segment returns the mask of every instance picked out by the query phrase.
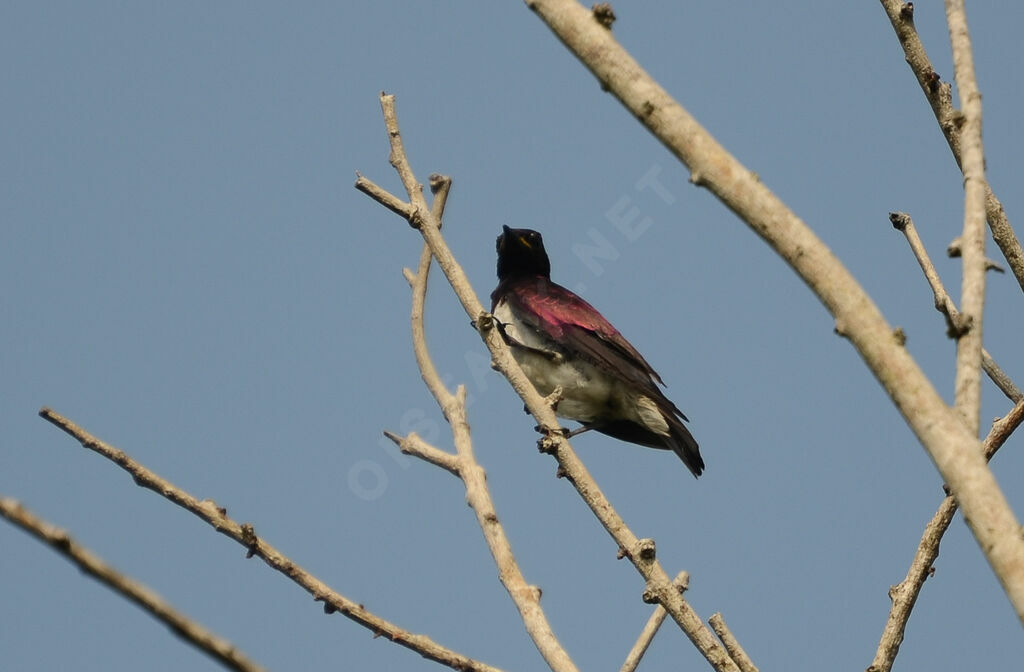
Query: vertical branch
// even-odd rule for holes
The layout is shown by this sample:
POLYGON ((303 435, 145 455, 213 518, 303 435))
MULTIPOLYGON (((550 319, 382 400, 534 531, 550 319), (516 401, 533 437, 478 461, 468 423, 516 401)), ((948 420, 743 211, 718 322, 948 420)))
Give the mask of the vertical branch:
POLYGON ((971 46, 963 0, 946 0, 946 13, 952 47, 955 75, 964 121, 961 132, 962 167, 965 193, 964 224, 962 239, 962 288, 961 307, 966 330, 957 341, 956 406, 969 430, 976 437, 979 431, 982 346, 982 329, 986 273, 985 244, 985 200, 986 184, 982 138, 982 106, 976 80, 971 46))
MULTIPOLYGON (((913 21, 914 13, 913 3, 900 0, 880 0, 905 54, 905 58, 933 111, 934 115, 958 165, 962 167, 962 129, 960 123, 962 117, 953 106, 950 85, 942 80, 931 64, 913 21)), ((1014 232, 1002 204, 987 184, 985 190, 985 206, 987 220, 995 242, 1000 249, 1019 285, 1024 291, 1024 250, 1014 232)))

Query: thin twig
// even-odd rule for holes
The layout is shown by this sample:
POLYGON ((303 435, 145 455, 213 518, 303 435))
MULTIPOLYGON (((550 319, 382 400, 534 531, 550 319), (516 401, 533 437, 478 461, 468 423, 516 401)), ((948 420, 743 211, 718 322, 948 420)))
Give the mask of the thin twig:
POLYGON ((778 253, 799 274, 835 318, 835 331, 848 339, 892 399, 964 509, 969 526, 1022 623, 1024 614, 1024 540, 1019 533, 1020 525, 1002 490, 981 456, 978 436, 968 431, 955 411, 951 410, 901 343, 865 290, 814 232, 768 188, 764 181, 730 155, 697 121, 657 83, 592 15, 575 0, 526 0, 527 4, 608 90, 691 171, 691 181, 708 189, 778 253))
POLYGON ((367 179, 357 173, 357 179, 354 185, 356 189, 363 192, 393 212, 406 219, 411 221, 413 214, 408 204, 394 196, 389 192, 367 179))
POLYGON ((384 435, 398 446, 402 453, 416 457, 441 468, 460 478, 460 462, 457 456, 431 445, 414 432, 403 437, 392 432, 385 430, 384 435))
POLYGON ((0 515, 46 544, 78 566, 81 570, 137 605, 167 626, 187 643, 202 651, 226 668, 243 672, 260 672, 265 669, 250 659, 229 641, 219 636, 177 610, 152 589, 122 573, 105 562, 97 555, 74 540, 66 530, 59 528, 28 511, 21 503, 11 498, 1 497, 0 502, 0 515))
MULTIPOLYGON (((937 271, 918 233, 911 217, 905 213, 890 213, 889 218, 894 227, 903 233, 932 290, 936 309, 946 317, 948 330, 951 337, 955 337, 963 328, 961 316, 953 300, 945 288, 937 271)), ((1014 403, 1024 398, 1024 394, 998 365, 987 351, 982 349, 982 366, 986 373, 1002 392, 1014 403)))
POLYGON ((424 635, 412 633, 368 611, 361 605, 338 593, 294 562, 256 534, 251 524, 241 524, 227 516, 226 511, 210 499, 200 500, 137 462, 124 452, 96 438, 70 420, 44 407, 39 415, 77 440, 85 447, 112 461, 130 474, 137 485, 153 491, 204 520, 218 532, 235 540, 247 549, 247 557, 258 556, 270 567, 284 574, 311 594, 316 601, 324 602, 325 613, 339 612, 372 632, 375 637, 382 636, 427 658, 456 670, 471 670, 483 672, 500 672, 496 668, 463 655, 436 643, 424 635))
POLYGON ((740 668, 742 672, 759 672, 758 668, 754 665, 747 654, 726 624, 723 617, 719 612, 710 617, 709 622, 716 635, 720 638, 730 655, 740 668))
MULTIPOLYGON (((666 617, 667 613, 663 607, 659 605, 656 606, 633 646, 628 653, 624 662, 619 672, 634 672, 645 654, 666 617)), ((688 588, 689 573, 684 570, 679 573, 673 581, 682 593, 688 588)))
POLYGON ((424 200, 421 188, 410 169, 401 144, 393 96, 382 93, 380 100, 391 145, 390 159, 406 186, 414 210, 409 221, 423 236, 467 313, 473 321, 491 353, 494 367, 504 375, 522 399, 545 435, 539 444, 542 450, 555 456, 559 467, 619 546, 621 556, 628 557, 647 582, 645 598, 662 605, 705 657, 719 671, 739 671, 718 641, 689 604, 683 599, 656 558, 653 540, 637 538, 614 509, 576 454, 565 437, 550 404, 535 389, 514 359, 494 325, 492 316, 484 309, 463 270, 454 258, 424 200))
MULTIPOLYGON (((880 0, 904 51, 906 60, 919 84, 931 108, 958 165, 962 166, 961 133, 963 115, 953 107, 951 86, 942 80, 930 62, 913 22, 914 6, 901 0, 880 0)), ((985 190, 985 205, 986 217, 994 240, 1004 256, 1020 286, 1024 291, 1024 250, 1014 232, 1001 203, 987 184, 985 190)))
MULTIPOLYGON (((892 604, 873 662, 867 672, 889 672, 896 657, 904 637, 906 625, 925 581, 933 571, 933 564, 938 556, 941 539, 948 528, 958 508, 954 497, 946 496, 935 514, 926 526, 905 579, 897 585, 890 588, 889 594, 892 604)), ((990 460, 1010 435, 1024 421, 1024 400, 1020 400, 1005 416, 995 422, 983 443, 985 460, 990 460)))
POLYGON ((986 232, 985 225, 985 196, 986 184, 982 135, 982 104, 975 74, 972 50, 963 0, 946 0, 946 13, 952 47, 955 75, 964 121, 961 130, 962 170, 964 178, 964 223, 961 238, 962 276, 961 310, 965 329, 957 341, 957 358, 955 392, 955 405, 972 434, 977 435, 980 426, 983 317, 987 264, 985 253, 986 232))

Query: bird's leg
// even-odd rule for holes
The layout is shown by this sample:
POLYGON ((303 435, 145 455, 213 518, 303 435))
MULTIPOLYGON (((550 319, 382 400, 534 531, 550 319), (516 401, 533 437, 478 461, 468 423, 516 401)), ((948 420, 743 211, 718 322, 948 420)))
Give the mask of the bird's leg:
POLYGON ((593 429, 595 429, 595 425, 591 424, 583 425, 571 431, 566 434, 566 438, 571 438, 578 435, 593 429))

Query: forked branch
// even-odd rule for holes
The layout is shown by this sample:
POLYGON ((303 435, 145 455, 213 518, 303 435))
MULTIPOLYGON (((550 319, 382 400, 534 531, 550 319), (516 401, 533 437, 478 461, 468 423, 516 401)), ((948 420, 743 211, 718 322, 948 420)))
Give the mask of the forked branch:
MULTIPOLYGON (((467 502, 473 511, 498 570, 499 578, 519 611, 527 632, 549 667, 556 672, 576 672, 576 667, 554 633, 540 604, 540 590, 526 581, 515 559, 511 544, 500 522, 487 484, 484 470, 476 460, 466 414, 466 396, 464 386, 459 386, 454 396, 445 386, 434 364, 427 345, 424 318, 427 284, 432 258, 430 248, 424 243, 416 273, 406 270, 406 277, 412 287, 411 328, 414 353, 424 382, 441 409, 452 430, 456 451, 454 455, 433 447, 414 435, 404 438, 385 432, 406 453, 422 457, 459 477, 465 485, 467 502)), ((432 219, 440 226, 444 208, 451 182, 446 176, 433 175, 430 182, 434 200, 430 210, 432 219)))
POLYGON ((76 439, 85 447, 113 462, 129 473, 137 484, 160 495, 197 516, 222 534, 236 541, 247 549, 247 557, 259 556, 269 567, 285 575, 312 595, 314 600, 323 602, 325 613, 340 613, 371 631, 375 637, 382 636, 429 659, 459 671, 500 672, 497 668, 475 660, 438 644, 425 635, 412 633, 374 614, 361 605, 335 591, 256 534, 251 524, 241 524, 227 516, 226 511, 210 499, 200 500, 142 465, 122 451, 98 439, 68 419, 47 408, 40 410, 40 416, 76 439))
POLYGON ((837 332, 849 339, 919 439, 961 505, 970 528, 1021 621, 1024 622, 1024 544, 1019 523, 981 454, 979 440, 947 405, 901 343, 864 289, 828 248, 756 175, 736 160, 704 128, 647 73, 586 8, 572 0, 527 0, 527 4, 608 90, 691 171, 691 182, 705 187, 761 236, 803 279, 834 317, 837 332))
MULTIPOLYGON (((422 188, 411 170, 402 145, 393 96, 381 93, 381 104, 391 148, 390 160, 401 178, 409 197, 410 215, 407 219, 421 234, 492 355, 492 365, 507 378, 536 420, 544 436, 539 443, 542 450, 553 455, 559 464, 560 472, 571 482, 619 547, 621 556, 629 558, 646 581, 645 599, 662 605, 716 670, 738 672, 739 668, 689 604, 684 600, 657 559, 653 540, 637 538, 614 509, 566 439, 550 404, 535 389, 514 359, 494 325, 494 318, 484 309, 463 270, 453 257, 423 196, 422 188)), ((356 188, 372 196, 382 189, 361 176, 356 181, 356 188)))

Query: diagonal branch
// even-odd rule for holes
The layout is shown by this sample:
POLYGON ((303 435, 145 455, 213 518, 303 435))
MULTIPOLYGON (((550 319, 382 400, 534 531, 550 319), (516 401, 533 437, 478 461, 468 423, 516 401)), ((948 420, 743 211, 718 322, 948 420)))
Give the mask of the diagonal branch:
MULTIPOLYGON (((954 337, 964 329, 962 317, 953 300, 945 288, 937 271, 918 233, 911 217, 905 213, 890 213, 889 218, 895 229, 903 233, 932 290, 936 309, 946 317, 949 336, 954 337)), ((1008 399, 1016 403, 1024 398, 1024 394, 998 365, 987 351, 982 348, 982 366, 986 373, 1008 399)))
MULTIPOLYGON (((555 456, 561 472, 572 484, 619 546, 621 557, 628 557, 647 582, 644 594, 646 600, 661 604, 716 670, 737 672, 738 668, 694 610, 682 597, 657 559, 653 540, 637 538, 614 509, 566 439, 549 402, 536 391, 512 356, 494 325, 493 317, 484 309, 463 270, 454 258, 425 202, 421 188, 410 169, 402 147, 393 96, 382 93, 380 100, 391 145, 391 160, 406 186, 413 209, 408 221, 419 230, 492 355, 492 366, 504 375, 521 398, 545 435, 539 443, 541 450, 555 456)), ((361 181, 368 181, 361 176, 357 181, 357 189, 361 181)))
POLYGON ((709 623, 728 651, 730 655, 738 664, 742 672, 760 672, 754 664, 726 624, 723 617, 720 613, 716 613, 709 619, 709 623))
MULTIPOLYGON (((905 3, 900 0, 880 0, 905 54, 906 60, 926 97, 958 165, 962 167, 962 124, 965 118, 953 107, 950 84, 942 82, 932 65, 913 23, 914 9, 913 3, 905 3)), ((985 207, 986 217, 995 242, 1002 252, 1020 286, 1024 291, 1024 251, 1012 228, 1001 203, 987 184, 985 190, 985 207)))
MULTIPOLYGON (((519 611, 526 630, 549 667, 556 672, 576 672, 576 667, 554 633, 540 604, 540 590, 526 581, 515 559, 511 545, 500 522, 486 482, 485 472, 475 458, 466 412, 466 389, 460 385, 454 396, 448 391, 435 367, 426 342, 424 315, 427 284, 432 257, 430 248, 424 244, 416 274, 407 273, 412 288, 411 327, 414 352, 424 383, 435 398, 452 429, 457 456, 437 449, 416 437, 401 438, 386 433, 405 452, 416 455, 430 455, 426 459, 447 469, 464 481, 467 502, 474 512, 499 573, 499 578, 519 611)), ((451 182, 446 176, 432 175, 431 188, 435 196, 430 212, 432 219, 439 227, 451 182)), ((398 152, 392 151, 392 164, 397 156, 404 157, 399 144, 398 152)))
MULTIPOLYGON (((642 659, 668 614, 663 607, 659 605, 656 606, 633 646, 628 653, 624 662, 620 668, 620 672, 634 672, 642 659)), ((678 587, 680 592, 684 592, 688 587, 689 579, 689 573, 683 569, 672 582, 678 587)))
POLYGON ((183 640, 208 655, 226 668, 243 672, 261 672, 265 669, 252 661, 229 641, 219 636, 177 610, 152 589, 120 572, 105 562, 97 555, 74 540, 67 531, 57 527, 33 514, 14 499, 2 497, 0 501, 0 515, 46 544, 78 566, 80 570, 96 579, 143 609, 166 625, 183 640))
MULTIPOLYGON (((957 510, 956 500, 951 496, 947 496, 925 528, 919 545, 905 579, 897 585, 890 588, 889 593, 892 605, 874 660, 867 672, 889 672, 896 657, 904 637, 906 625, 925 581, 932 573, 934 563, 938 556, 940 543, 957 510)), ((985 459, 989 460, 1024 419, 1024 400, 1019 400, 1007 415, 995 422, 983 444, 985 459)))
POLYGON ((827 246, 753 173, 735 159, 619 45, 610 32, 575 0, 526 0, 530 7, 613 95, 691 171, 691 182, 705 187, 763 238, 803 279, 835 318, 836 332, 848 338, 893 401, 956 496, 980 548, 1003 587, 1019 619, 1024 623, 1024 542, 1017 519, 982 456, 978 439, 947 405, 899 341, 870 297, 827 246))
POLYGON ((323 602, 325 613, 338 612, 373 632, 374 637, 382 636, 427 658, 456 670, 487 672, 500 672, 499 669, 465 656, 438 644, 425 635, 411 633, 367 610, 361 605, 335 591, 261 538, 257 536, 251 524, 241 524, 227 516, 226 511, 210 499, 200 500, 137 462, 124 452, 98 439, 68 419, 44 407, 39 415, 80 442, 82 446, 99 454, 127 471, 139 486, 153 491, 204 520, 218 532, 233 539, 247 548, 247 557, 258 556, 270 567, 287 576, 313 596, 314 600, 323 602))

